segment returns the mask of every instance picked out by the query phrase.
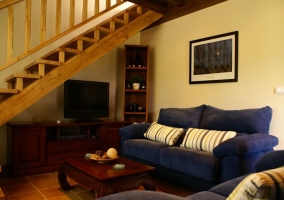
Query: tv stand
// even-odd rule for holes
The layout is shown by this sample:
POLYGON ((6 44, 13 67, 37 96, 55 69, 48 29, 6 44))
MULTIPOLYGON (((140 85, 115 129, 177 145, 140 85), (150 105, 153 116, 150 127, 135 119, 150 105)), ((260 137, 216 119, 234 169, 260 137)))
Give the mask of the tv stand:
POLYGON ((120 152, 120 137, 117 131, 127 123, 123 121, 94 121, 75 122, 62 121, 59 123, 53 122, 31 123, 33 122, 25 123, 8 123, 8 144, 11 144, 8 151, 12 152, 12 175, 16 177, 19 176, 24 176, 55 171, 57 171, 64 161, 60 160, 62 156, 83 156, 87 153, 95 153, 96 150, 101 150, 106 151, 112 147, 116 149, 120 152))
POLYGON ((69 122, 78 123, 82 123, 97 122, 104 122, 104 120, 100 120, 99 118, 89 118, 91 119, 87 118, 89 119, 79 118, 77 119, 70 119, 69 122))

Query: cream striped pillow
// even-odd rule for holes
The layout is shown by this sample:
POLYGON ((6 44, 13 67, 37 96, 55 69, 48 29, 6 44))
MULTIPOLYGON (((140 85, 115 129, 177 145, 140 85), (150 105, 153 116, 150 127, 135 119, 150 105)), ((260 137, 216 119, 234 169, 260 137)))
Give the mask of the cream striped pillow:
POLYGON ((189 148, 202 151, 213 152, 213 149, 219 144, 228 139, 232 138, 236 136, 236 132, 232 131, 227 131, 207 130, 203 129, 189 128, 186 133, 183 141, 181 145, 180 146, 182 147, 189 148))
POLYGON ((155 122, 154 121, 148 129, 146 133, 144 133, 144 136, 149 139, 152 140, 159 142, 165 143, 171 146, 175 144, 184 131, 182 128, 175 128, 159 124, 155 122))
POLYGON ((244 179, 238 185, 229 196, 226 200, 279 200, 284 199, 284 167, 279 167, 279 168, 268 170, 261 172, 252 174, 248 176, 244 179))

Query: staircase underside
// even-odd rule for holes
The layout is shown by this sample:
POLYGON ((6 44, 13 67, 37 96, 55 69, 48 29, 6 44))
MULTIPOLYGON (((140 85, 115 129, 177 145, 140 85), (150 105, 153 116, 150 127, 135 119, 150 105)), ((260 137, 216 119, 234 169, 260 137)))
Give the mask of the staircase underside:
POLYGON ((46 59, 40 59, 23 68, 27 71, 27 74, 15 74, 10 76, 5 79, 8 83, 8 89, 0 89, 0 92, 6 92, 7 95, 0 105, 0 126, 7 122, 28 107, 34 103, 86 67, 134 35, 162 17, 162 15, 153 11, 148 11, 143 14, 133 13, 129 10, 128 12, 134 15, 136 15, 134 20, 127 22, 118 18, 112 18, 109 24, 110 28, 98 27, 95 28, 84 35, 76 38, 64 46, 58 48, 44 57, 46 59), (96 39, 96 34, 98 30, 108 34, 103 39, 99 40, 96 39), (112 27, 114 23, 120 23, 121 27, 115 31, 112 27), (25 82, 25 80, 30 80, 35 79, 31 82, 25 82), (91 37, 87 37, 90 33, 94 35, 91 37), (68 59, 66 55, 71 55, 68 59), (84 46, 84 44, 89 44, 88 46, 84 46), (75 49, 73 47, 75 43, 75 49), (56 60, 52 59, 55 57, 56 60))

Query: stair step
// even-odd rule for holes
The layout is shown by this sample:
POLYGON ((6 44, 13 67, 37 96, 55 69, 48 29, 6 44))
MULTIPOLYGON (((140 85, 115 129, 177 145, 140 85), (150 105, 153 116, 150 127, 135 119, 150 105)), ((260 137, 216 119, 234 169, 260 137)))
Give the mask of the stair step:
POLYGON ((67 61, 78 54, 82 52, 76 49, 69 48, 63 47, 59 47, 54 50, 43 56, 42 59, 47 60, 57 61, 63 63, 67 61))
POLYGON ((97 27, 98 30, 109 34, 113 32, 115 31, 108 28, 102 27, 97 27))
POLYGON ((20 91, 25 87, 36 80, 40 79, 41 77, 40 75, 34 74, 28 74, 16 73, 6 78, 5 79, 5 80, 8 84, 8 88, 11 89, 16 89, 20 91))
POLYGON ((62 51, 70 53, 77 54, 81 53, 83 51, 81 51, 77 49, 68 48, 64 47, 59 47, 58 49, 62 51))
POLYGON ((84 40, 83 41, 94 43, 93 44, 98 42, 98 40, 96 39, 91 38, 87 37, 84 37, 82 36, 77 38, 80 40, 84 40))
POLYGON ((128 21, 123 20, 116 17, 111 18, 116 22, 121 24, 125 24, 124 25, 128 23, 128 21))
POLYGON ((127 10, 126 12, 130 15, 135 17, 139 17, 140 15, 140 14, 136 12, 131 10, 127 10))
POLYGON ((16 89, 0 88, 0 93, 3 94, 13 94, 18 93, 18 90, 16 89))
POLYGON ((32 79, 39 79, 40 77, 39 75, 33 74, 28 74, 17 73, 13 74, 6 78, 5 79, 6 82, 11 81, 12 81, 17 78, 32 79))
POLYGON ((43 76, 52 70, 56 67, 61 65, 62 63, 62 62, 50 60, 49 60, 40 59, 36 61, 25 67, 24 66, 24 70, 26 70, 28 74, 32 74, 36 73, 41 76, 43 76))

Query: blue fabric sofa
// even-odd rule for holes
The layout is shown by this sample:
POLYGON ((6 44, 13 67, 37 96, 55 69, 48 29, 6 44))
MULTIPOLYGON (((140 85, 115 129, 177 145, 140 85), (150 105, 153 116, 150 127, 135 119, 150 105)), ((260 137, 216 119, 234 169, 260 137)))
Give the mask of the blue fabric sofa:
MULTIPOLYGON (((116 200, 120 199, 127 200, 185 200, 183 199, 192 200, 225 200, 239 184, 239 183, 250 174, 247 174, 240 177, 228 181, 218 185, 212 188, 208 191, 199 192, 184 198, 178 196, 165 193, 149 191, 139 190, 128 191, 115 194, 106 196, 98 199, 99 200, 116 200)), ((279 150, 277 151, 269 152, 264 155, 256 164, 256 172, 259 172, 276 168, 284 166, 284 150, 279 150)), ((278 197, 274 200, 278 200, 283 199, 278 197)), ((283 193, 279 194, 283 197, 283 193)), ((283 188, 279 189, 283 191, 283 188)), ((266 197, 261 199, 267 199, 266 197)))
POLYGON ((122 153, 123 157, 155 167, 155 171, 151 175, 196 191, 202 191, 207 190, 221 183, 255 171, 255 163, 262 155, 273 150, 278 143, 278 138, 269 134, 270 123, 272 116, 272 109, 268 106, 261 108, 237 110, 223 110, 207 105, 190 108, 169 108, 161 109, 157 123, 168 126, 186 129, 191 128, 196 128, 212 130, 231 131, 237 132, 236 137, 225 141, 214 148, 213 153, 185 148, 179 147, 183 139, 182 136, 173 147, 163 143, 144 138, 144 134, 151 124, 150 123, 129 125, 120 129, 122 153))

